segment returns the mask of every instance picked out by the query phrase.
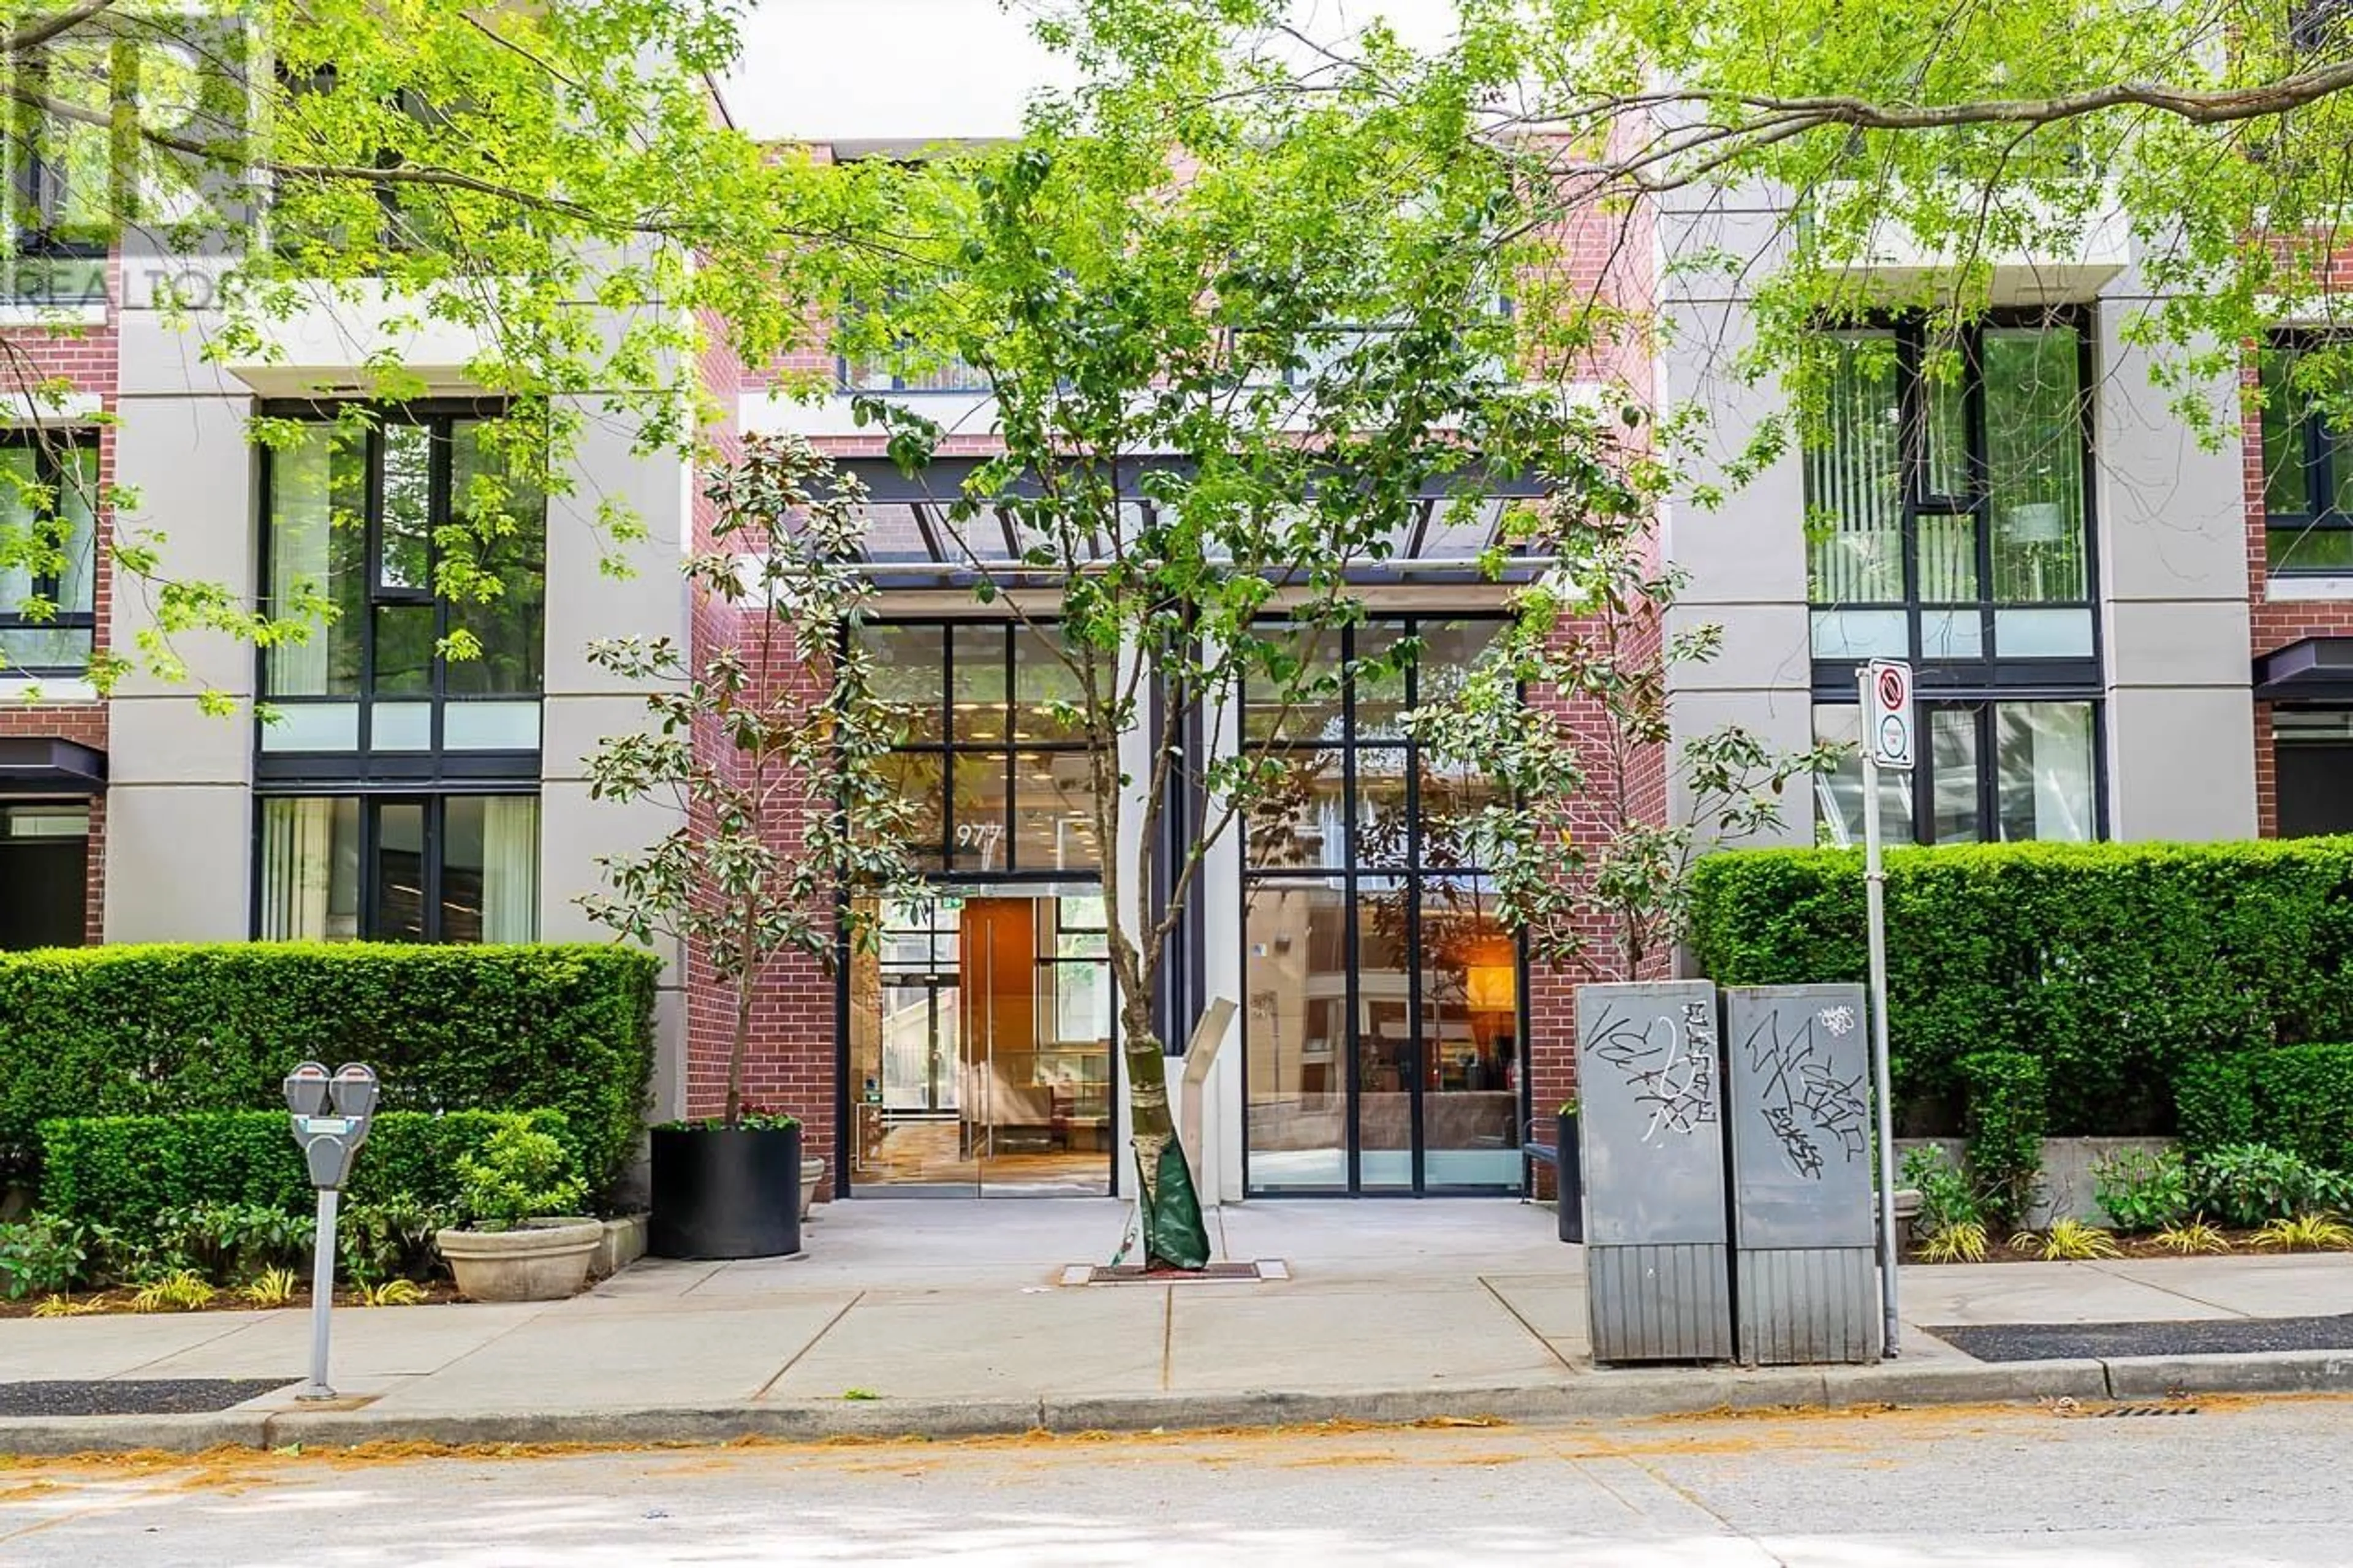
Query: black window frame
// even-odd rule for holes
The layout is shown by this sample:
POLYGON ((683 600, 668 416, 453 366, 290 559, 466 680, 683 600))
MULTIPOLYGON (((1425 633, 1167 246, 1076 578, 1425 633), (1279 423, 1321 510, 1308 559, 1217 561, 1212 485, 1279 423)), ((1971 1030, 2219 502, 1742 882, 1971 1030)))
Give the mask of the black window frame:
MULTIPOLYGON (((2092 842, 2105 842, 2110 837, 2105 702, 2098 694, 2072 690, 2009 689, 1998 692, 1923 694, 1915 708, 1915 766, 1912 773, 1912 844, 1916 846, 2040 841, 2007 839, 2000 831, 2000 789, 1997 708, 2007 705, 2049 703, 2078 704, 2089 709, 2092 751, 2091 785, 2094 828, 2092 842), (1935 712, 1972 710, 1978 834, 1975 837, 1943 839, 1936 836, 1935 712)), ((1857 689, 1851 679, 1841 700, 1816 693, 1813 708, 1859 708, 1857 689)), ((1813 803, 1817 825, 1820 823, 1819 797, 1813 803)))
POLYGON ((500 796, 531 798, 541 802, 540 831, 544 849, 544 801, 535 775, 525 788, 483 783, 443 790, 353 788, 351 781, 302 787, 258 787, 254 796, 248 928, 257 941, 263 938, 267 833, 265 802, 277 799, 348 798, 357 803, 358 844, 357 928, 349 941, 415 942, 423 945, 441 945, 453 942, 446 933, 443 887, 447 811, 451 799, 500 796), (382 888, 381 814, 384 806, 422 805, 420 895, 425 934, 415 939, 382 933, 376 919, 382 888))
MULTIPOLYGON (((1491 609, 1371 614, 1348 626, 1324 628, 1324 636, 1339 637, 1340 685, 1340 735, 1336 738, 1282 738, 1240 743, 1257 752, 1334 750, 1343 752, 1342 794, 1348 844, 1338 864, 1285 867, 1251 865, 1247 821, 1234 825, 1239 893, 1234 942, 1244 992, 1250 991, 1250 907, 1255 889, 1284 886, 1335 889, 1342 898, 1345 1028, 1342 1073, 1344 1181, 1340 1185, 1253 1185, 1250 1176, 1249 1062, 1253 1033, 1247 1006, 1240 1020, 1244 1092, 1241 1158, 1243 1194, 1252 1198, 1357 1196, 1494 1196, 1525 1191, 1525 1162, 1517 1179, 1501 1184, 1437 1184, 1429 1180, 1426 1076, 1432 1041, 1425 1039, 1422 929, 1427 890, 1450 881, 1484 884, 1486 898, 1494 896, 1491 872, 1472 866, 1424 865, 1419 742, 1401 730, 1394 736, 1359 736, 1356 721, 1356 636, 1367 626, 1418 639, 1423 627, 1476 623, 1504 626, 1508 617, 1491 609), (1366 1187, 1363 1180, 1363 1049, 1365 1041, 1360 885, 1393 884, 1404 897, 1408 1017, 1411 1020, 1412 1089, 1409 1096, 1410 1183, 1366 1187), (1363 860, 1358 844, 1356 752, 1361 750, 1402 752, 1405 786, 1406 850, 1395 866, 1363 860)), ((1529 1122, 1532 1096, 1529 960, 1524 933, 1513 933, 1516 1089, 1511 1132, 1516 1139, 1529 1122)), ((1418 650, 1405 664, 1400 711, 1409 711, 1419 700, 1421 661, 1418 650)), ((1239 694, 1239 710, 1247 713, 1248 681, 1239 694)))
MULTIPOLYGON (((100 496, 91 496, 92 607, 86 611, 58 608, 40 617, 26 616, 20 605, 0 605, 0 631, 80 630, 89 634, 89 647, 77 663, 32 665, 0 659, 0 678, 69 679, 86 675, 97 650, 99 546, 100 496)), ((103 458, 97 432, 78 426, 64 429, 26 426, 0 426, 0 449, 30 448, 35 454, 34 483, 48 490, 54 502, 47 514, 34 520, 34 526, 57 521, 55 500, 65 493, 62 452, 90 452, 94 472, 103 458)), ((62 593, 62 578, 54 573, 33 576, 30 593, 57 606, 62 593)))
POLYGON ((1101 857, 1112 851, 1099 844, 1097 865, 1066 869, 1051 867, 1029 868, 1019 864, 1017 759, 1029 752, 1064 756, 1086 753, 1084 740, 1018 740, 1014 720, 1021 706, 1018 684, 1022 640, 1039 634, 1019 622, 991 617, 875 616, 858 630, 938 632, 941 640, 940 700, 935 720, 939 738, 929 741, 893 741, 889 756, 935 758, 939 768, 936 789, 941 837, 929 848, 909 843, 919 874, 942 883, 1102 880, 1101 857), (995 868, 957 865, 955 764, 962 758, 994 758, 1005 767, 1006 805, 998 824, 1001 854, 995 868), (997 741, 957 740, 955 715, 958 632, 998 633, 1004 651, 997 665, 1004 678, 1003 735, 997 741))
MULTIPOLYGON (((2023 697, 2029 689, 2063 689, 2069 700, 2097 697, 2105 662, 2104 632, 2098 612, 2102 580, 2098 539, 2094 384, 2094 316, 2088 306, 1993 310, 1962 330, 1957 343, 1964 367, 1967 493, 1950 496, 1930 490, 1929 392, 1921 369, 1928 352, 1929 322, 1922 312, 1880 313, 1821 325, 1822 333, 1887 332, 1894 336, 1896 362, 1904 595, 1900 601, 1834 601, 1815 599, 1810 564, 1807 599, 1810 656, 1815 613, 1843 610, 1902 610, 1906 621, 1905 660, 1914 665, 1918 689, 1965 698, 2023 697), (2076 332, 2084 593, 2081 599, 2000 600, 1995 596, 1994 531, 1982 344, 1986 331, 2068 326, 2076 332), (1973 518, 1978 595, 1972 601, 1925 601, 1922 591, 1920 519, 1965 515, 1973 518), (2078 657, 2004 655, 1997 637, 1995 616, 2002 609, 2082 610, 2089 622, 2089 654, 2078 657), (1973 607, 1979 617, 1979 658, 1927 659, 1923 627, 1925 615, 1973 607)), ((1815 701, 1852 700, 1856 657, 1811 657, 1815 701)))
MULTIPOLYGON (((539 777, 541 747, 449 750, 445 742, 448 708, 476 702, 539 703, 543 741, 547 624, 546 520, 543 511, 540 559, 539 668, 535 689, 459 693, 449 689, 448 661, 437 648, 452 628, 452 605, 431 587, 440 561, 439 530, 450 524, 455 426, 512 417, 512 406, 499 399, 440 398, 374 405, 364 431, 364 574, 356 689, 349 694, 279 694, 269 689, 269 649, 256 648, 256 689, 267 708, 353 704, 357 709, 357 738, 351 751, 268 750, 266 726, 256 718, 256 779, 276 784, 322 786, 290 791, 301 794, 338 793, 332 785, 429 784, 454 786, 539 777), (384 431, 392 426, 428 429, 427 587, 383 584, 384 431), (433 653, 425 693, 386 697, 377 691, 377 609, 425 605, 434 607, 433 653), (427 744, 424 749, 379 752, 375 746, 375 708, 383 700, 406 707, 429 703, 427 744)), ((261 447, 256 511, 260 603, 274 605, 279 586, 272 578, 276 453, 261 447)), ((263 416, 333 427, 348 401, 264 402, 263 416)))
MULTIPOLYGON (((2284 565, 2278 563, 2299 540, 2311 533, 2353 531, 2353 511, 2334 504, 2340 473, 2353 470, 2353 429, 2331 430, 2322 409, 2306 405, 2292 423, 2301 449, 2295 460, 2304 479, 2305 510, 2294 513, 2274 513, 2270 507, 2270 482, 2275 462, 2266 432, 2258 425, 2260 450, 2259 493, 2264 510, 2264 569, 2267 576, 2322 578, 2353 575, 2353 564, 2284 565)), ((2258 351, 2261 359, 2281 354, 2294 356, 2325 345, 2353 353, 2353 343, 2324 332, 2291 331, 2270 334, 2258 351)))

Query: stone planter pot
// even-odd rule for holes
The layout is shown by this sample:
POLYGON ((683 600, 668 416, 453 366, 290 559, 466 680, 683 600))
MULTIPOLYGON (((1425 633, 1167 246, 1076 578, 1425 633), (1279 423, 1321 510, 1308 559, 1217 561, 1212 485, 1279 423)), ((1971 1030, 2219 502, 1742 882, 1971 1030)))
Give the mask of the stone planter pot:
POLYGON ((811 1217, 818 1200, 817 1195, 827 1171, 827 1162, 819 1156, 801 1160, 800 1218, 806 1224, 811 1217))
POLYGON ((656 1128, 651 1133, 651 1204, 649 1243, 652 1255, 671 1258, 727 1259, 791 1255, 801 1251, 801 1128, 795 1126, 755 1128, 656 1128))
POLYGON ((1572 1110, 1558 1114, 1556 1135, 1556 1172, 1558 1237, 1564 1243, 1582 1243, 1583 1237, 1581 1150, 1578 1142, 1577 1114, 1572 1110))
POLYGON ((460 1293, 476 1301, 533 1301, 560 1300, 577 1294, 585 1287, 590 1265, 605 1238, 603 1223, 589 1218, 553 1217, 527 1221, 514 1229, 502 1231, 444 1230, 437 1235, 437 1247, 451 1267, 460 1293))

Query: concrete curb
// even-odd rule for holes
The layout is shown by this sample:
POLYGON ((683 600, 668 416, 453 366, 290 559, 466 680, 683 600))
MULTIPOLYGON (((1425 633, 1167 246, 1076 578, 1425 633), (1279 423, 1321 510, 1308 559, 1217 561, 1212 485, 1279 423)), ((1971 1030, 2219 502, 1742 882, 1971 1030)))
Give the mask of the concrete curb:
POLYGON ((944 1438, 1048 1432, 1175 1430, 1352 1421, 1383 1425, 1483 1417, 1532 1426, 1740 1410, 2025 1402, 2047 1398, 2147 1400, 2178 1394, 2353 1392, 2353 1352, 2327 1351, 1994 1363, 1893 1362, 1872 1367, 1643 1368, 1565 1374, 1553 1383, 1391 1389, 1271 1390, 1207 1394, 1050 1395, 1032 1399, 824 1401, 512 1412, 376 1408, 310 1411, 243 1408, 209 1415, 0 1418, 0 1454, 36 1456, 152 1449, 189 1454, 215 1447, 337 1447, 375 1442, 596 1445, 715 1444, 746 1436, 787 1441, 923 1436, 944 1438))

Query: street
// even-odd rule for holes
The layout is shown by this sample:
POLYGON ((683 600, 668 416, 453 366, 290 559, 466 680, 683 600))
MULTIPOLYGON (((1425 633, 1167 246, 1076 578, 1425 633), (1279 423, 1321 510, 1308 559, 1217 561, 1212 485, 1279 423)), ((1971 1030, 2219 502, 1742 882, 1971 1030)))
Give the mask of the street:
POLYGON ((1994 1407, 1651 1421, 1551 1428, 1332 1429, 529 1455, 256 1454, 28 1461, 0 1467, 0 1563, 322 1568, 945 1561, 965 1564, 1166 1564, 1260 1557, 1281 1564, 1498 1563, 1963 1565, 2331 1564, 2347 1561, 2340 1480, 2353 1460, 2353 1405, 2319 1397, 2200 1402, 2197 1414, 1994 1407))

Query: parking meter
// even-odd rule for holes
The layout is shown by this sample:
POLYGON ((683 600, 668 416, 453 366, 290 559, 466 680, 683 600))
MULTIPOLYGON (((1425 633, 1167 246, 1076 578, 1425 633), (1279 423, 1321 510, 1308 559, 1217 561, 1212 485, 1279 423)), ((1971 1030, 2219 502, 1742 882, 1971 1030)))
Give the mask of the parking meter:
POLYGON ((327 1382, 330 1313, 332 1309, 336 1224, 340 1196, 357 1152, 366 1140, 380 1089, 374 1070, 363 1064, 346 1063, 331 1075, 322 1064, 306 1060, 287 1076, 282 1086, 294 1136, 302 1152, 318 1198, 312 1288, 313 1337, 311 1380, 298 1397, 306 1401, 335 1398, 327 1382))

